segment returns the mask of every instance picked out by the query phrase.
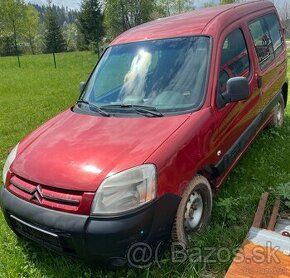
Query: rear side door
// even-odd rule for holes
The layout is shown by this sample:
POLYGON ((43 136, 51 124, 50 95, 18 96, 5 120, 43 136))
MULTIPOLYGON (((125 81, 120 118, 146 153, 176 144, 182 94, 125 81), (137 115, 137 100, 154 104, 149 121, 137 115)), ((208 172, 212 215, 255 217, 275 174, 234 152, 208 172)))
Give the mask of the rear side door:
POLYGON ((256 119, 260 116, 261 108, 261 100, 257 82, 256 65, 253 60, 254 52, 248 48, 251 39, 246 24, 228 32, 224 37, 219 51, 220 53, 219 73, 217 93, 217 104, 215 110, 215 114, 218 131, 218 136, 215 141, 217 154, 217 163, 214 168, 217 176, 222 176, 223 174, 235 160, 254 134, 258 126, 256 119), (250 86, 250 96, 248 99, 234 103, 230 103, 223 107, 219 107, 219 99, 226 88, 227 82, 231 77, 243 76, 248 79, 250 86))
POLYGON ((277 94, 281 89, 286 79, 287 64, 286 53, 286 46, 283 37, 283 32, 277 16, 275 13, 271 13, 253 20, 249 24, 249 28, 255 49, 257 62, 259 66, 258 69, 258 82, 262 100, 262 110, 264 118, 268 117, 271 111, 278 102, 277 94))

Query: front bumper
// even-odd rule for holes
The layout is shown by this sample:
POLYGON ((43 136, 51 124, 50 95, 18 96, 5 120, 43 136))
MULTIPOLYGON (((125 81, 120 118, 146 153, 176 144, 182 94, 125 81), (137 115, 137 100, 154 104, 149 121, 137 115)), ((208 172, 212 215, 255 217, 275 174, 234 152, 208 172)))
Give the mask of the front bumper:
POLYGON ((105 262, 109 263, 114 260, 121 260, 125 262, 126 258, 126 253, 131 244, 138 242, 145 242, 153 245, 161 241, 169 240, 172 226, 180 199, 178 196, 167 194, 138 211, 120 217, 100 218, 88 216, 71 214, 53 210, 38 206, 21 199, 12 194, 5 188, 0 188, 0 195, 1 206, 6 220, 10 227, 17 233, 29 238, 42 245, 59 253, 71 255, 79 257, 89 262, 105 262), (21 228, 21 232, 19 232, 18 223, 24 224, 25 229, 21 228), (56 241, 53 240, 56 235, 56 241))

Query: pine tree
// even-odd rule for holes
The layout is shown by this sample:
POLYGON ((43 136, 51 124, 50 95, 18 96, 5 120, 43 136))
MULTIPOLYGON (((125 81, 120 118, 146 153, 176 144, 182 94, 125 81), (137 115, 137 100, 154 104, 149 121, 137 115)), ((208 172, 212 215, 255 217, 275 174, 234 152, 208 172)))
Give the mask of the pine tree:
POLYGON ((61 27, 58 22, 57 16, 55 11, 52 7, 50 2, 50 4, 48 8, 47 7, 45 26, 46 24, 45 39, 45 52, 50 53, 55 53, 62 52, 66 50, 65 42, 62 31, 61 27))
POLYGON ((79 30, 83 38, 83 42, 85 46, 84 48, 88 48, 92 44, 97 46, 97 51, 99 51, 99 45, 104 34, 103 23, 103 17, 99 0, 82 0, 81 8, 78 19, 79 24, 78 25, 79 30))

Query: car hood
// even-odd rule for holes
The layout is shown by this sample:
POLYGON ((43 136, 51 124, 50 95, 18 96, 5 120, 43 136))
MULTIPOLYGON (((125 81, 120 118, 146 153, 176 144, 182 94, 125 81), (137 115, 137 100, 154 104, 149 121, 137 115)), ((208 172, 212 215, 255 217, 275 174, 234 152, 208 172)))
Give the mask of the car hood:
POLYGON ((178 128, 186 121, 189 115, 183 115, 158 118, 134 117, 129 118, 111 117, 102 117, 78 114, 68 110, 46 123, 20 143, 17 157, 12 166, 13 173, 25 179, 42 184, 64 189, 87 191, 95 191, 105 177, 121 171, 144 163, 149 156, 178 128))

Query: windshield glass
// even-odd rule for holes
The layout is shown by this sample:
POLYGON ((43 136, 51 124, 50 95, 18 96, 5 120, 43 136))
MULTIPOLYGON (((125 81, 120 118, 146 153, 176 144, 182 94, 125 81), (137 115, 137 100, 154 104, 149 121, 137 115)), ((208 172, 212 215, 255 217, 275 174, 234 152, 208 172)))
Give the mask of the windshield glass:
POLYGON ((163 113, 188 110, 200 107, 205 94, 206 80, 210 47, 210 41, 209 37, 200 37, 188 37, 150 41, 146 41, 114 46, 108 48, 90 78, 82 95, 83 99, 104 109, 119 105, 138 105, 154 107, 163 113))

